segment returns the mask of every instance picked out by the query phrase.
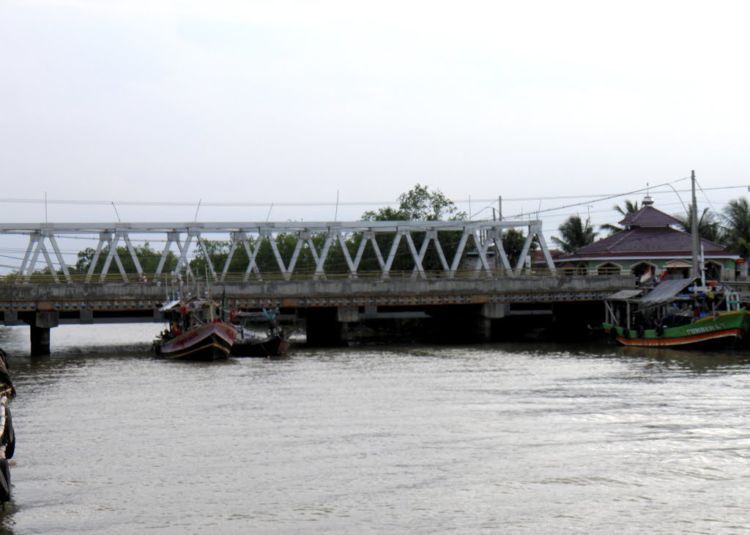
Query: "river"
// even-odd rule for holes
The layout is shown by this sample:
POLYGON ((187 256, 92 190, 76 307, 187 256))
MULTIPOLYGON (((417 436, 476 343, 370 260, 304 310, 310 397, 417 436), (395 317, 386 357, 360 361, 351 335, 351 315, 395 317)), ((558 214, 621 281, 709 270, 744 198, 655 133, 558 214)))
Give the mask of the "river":
POLYGON ((650 352, 599 345, 496 344, 469 346, 407 346, 315 350, 299 347, 285 360, 245 359, 206 364, 165 362, 149 357, 149 342, 159 325, 65 326, 52 330, 52 357, 28 358, 28 328, 0 328, 0 346, 12 353, 11 369, 19 396, 12 403, 18 445, 12 465, 13 498, 2 514, 2 526, 11 533, 430 533, 709 533, 743 531, 748 523, 747 494, 750 487, 750 354, 650 352))

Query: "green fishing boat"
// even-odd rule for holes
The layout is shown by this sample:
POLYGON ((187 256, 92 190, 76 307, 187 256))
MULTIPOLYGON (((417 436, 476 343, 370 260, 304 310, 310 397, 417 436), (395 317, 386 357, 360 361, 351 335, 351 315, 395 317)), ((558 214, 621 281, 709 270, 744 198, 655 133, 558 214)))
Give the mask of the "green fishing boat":
POLYGON ((742 308, 738 294, 725 285, 716 283, 706 286, 698 279, 677 279, 664 281, 649 290, 624 290, 610 296, 605 302, 606 316, 602 329, 621 345, 643 347, 679 347, 683 348, 713 346, 732 347, 741 343, 750 329, 750 314, 742 308))

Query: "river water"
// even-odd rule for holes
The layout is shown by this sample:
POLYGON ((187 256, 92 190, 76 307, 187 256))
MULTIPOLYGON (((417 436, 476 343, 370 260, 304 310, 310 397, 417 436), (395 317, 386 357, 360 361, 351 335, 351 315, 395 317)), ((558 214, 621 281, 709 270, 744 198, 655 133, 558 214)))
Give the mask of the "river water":
POLYGON ((27 328, 0 329, 0 345, 13 353, 11 368, 19 396, 12 403, 18 445, 12 467, 14 501, 6 505, 1 524, 13 533, 500 533, 705 533, 742 531, 750 518, 746 503, 750 484, 750 355, 629 350, 606 346, 511 345, 388 347, 320 350, 298 348, 285 360, 243 359, 208 364, 163 362, 149 357, 149 342, 158 325, 121 326, 67 326, 52 330, 53 356, 29 359, 27 328))

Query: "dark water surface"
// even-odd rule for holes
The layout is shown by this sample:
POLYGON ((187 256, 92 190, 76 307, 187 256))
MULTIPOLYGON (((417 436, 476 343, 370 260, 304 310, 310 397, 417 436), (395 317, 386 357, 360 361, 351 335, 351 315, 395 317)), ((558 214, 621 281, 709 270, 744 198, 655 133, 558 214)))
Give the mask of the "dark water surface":
POLYGON ((27 329, 0 329, 0 345, 18 355, 10 361, 19 396, 12 403, 18 443, 12 471, 14 497, 1 522, 14 533, 502 533, 705 533, 742 531, 748 526, 750 478, 750 360, 747 355, 633 351, 604 346, 492 345, 465 347, 399 347, 329 350, 297 349, 288 360, 243 359, 210 364, 165 362, 149 357, 148 344, 158 325, 61 327, 52 331, 53 357, 29 359, 27 329))

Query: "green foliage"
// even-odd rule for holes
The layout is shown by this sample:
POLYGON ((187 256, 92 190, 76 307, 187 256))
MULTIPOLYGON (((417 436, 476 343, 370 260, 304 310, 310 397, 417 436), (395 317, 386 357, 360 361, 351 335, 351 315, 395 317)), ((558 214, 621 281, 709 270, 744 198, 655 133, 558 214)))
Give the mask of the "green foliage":
POLYGON ((641 207, 639 205, 638 201, 625 200, 624 207, 618 205, 614 205, 613 209, 619 212, 622 216, 626 216, 629 214, 634 213, 639 211, 641 207))
MULTIPOLYGON (((625 200, 623 207, 614 204, 613 209, 624 217, 632 213, 638 212, 640 208, 638 201, 625 200)), ((607 231, 610 236, 625 229, 619 225, 609 224, 605 224, 600 226, 601 231, 607 231)))
MULTIPOLYGON (((248 240, 249 250, 253 251, 259 246, 255 259, 255 263, 260 271, 265 274, 281 272, 276 256, 268 239, 255 237, 248 240)), ((201 240, 206 252, 217 275, 224 269, 231 245, 228 241, 201 240)), ((297 243, 298 238, 296 234, 279 234, 273 238, 282 261, 287 269, 291 262, 297 243)), ((314 273, 316 268, 315 257, 308 244, 303 241, 294 268, 294 273, 314 273)), ((338 243, 332 243, 324 267, 327 272, 346 272, 347 265, 338 243)), ((245 273, 249 264, 249 258, 245 247, 238 243, 232 256, 228 269, 228 273, 245 273)), ((190 263, 191 269, 200 276, 211 271, 207 269, 205 254, 202 248, 197 248, 195 256, 190 263)), ((310 237, 318 255, 322 253, 326 238, 325 234, 317 234, 310 237)))
MULTIPOLYGON (((155 273, 162 253, 151 248, 147 241, 142 245, 138 246, 134 246, 134 250, 144 272, 149 273, 155 273)), ((95 249, 91 248, 87 248, 77 253, 77 260, 74 268, 76 272, 83 273, 88 273, 95 254, 95 249)), ((116 247, 116 253, 121 260, 126 273, 137 273, 137 269, 126 246, 116 247)), ((109 253, 109 246, 105 246, 101 250, 94 273, 101 273, 109 253)), ((171 252, 169 252, 162 272, 167 272, 174 269, 177 263, 177 257, 171 252)), ((113 259, 109 269, 110 272, 117 272, 117 268, 113 259)))
MULTIPOLYGON (((508 230, 504 231, 502 240, 504 249, 511 265, 511 267, 515 267, 523 248, 527 236, 520 230, 513 228, 509 228, 508 230)), ((530 252, 537 248, 537 243, 533 241, 530 248, 530 252)))
POLYGON ((597 234, 593 229, 588 218, 584 223, 578 215, 573 215, 560 225, 558 229, 561 237, 552 237, 552 239, 564 252, 571 253, 580 248, 591 243, 595 240, 597 234))
POLYGON ((737 199, 731 200, 723 210, 722 219, 723 226, 722 241, 729 249, 746 259, 750 257, 750 206, 747 199, 743 197, 737 199))
MULTIPOLYGON (((715 214, 709 210, 710 209, 705 207, 698 220, 698 233, 701 238, 716 242, 720 241, 721 228, 718 220, 715 214)), ((686 232, 692 233, 692 219, 694 212, 694 207, 691 203, 688 207, 688 214, 685 215, 677 214, 674 217, 679 220, 681 225, 686 232)))
MULTIPOLYGON (((373 211, 367 211, 362 216, 363 221, 440 221, 447 220, 454 221, 466 219, 466 212, 459 211, 454 202, 439 191, 430 191, 428 187, 418 183, 410 190, 400 195, 398 208, 386 207, 373 211)), ((416 267, 406 240, 402 239, 398 246, 392 268, 396 271, 407 271, 416 267)), ((457 249, 461 232, 448 231, 440 233, 439 239, 449 268, 457 249)), ((422 265, 427 271, 444 269, 433 241, 428 247, 422 265)), ((379 264, 372 245, 368 243, 364 252, 361 266, 364 271, 380 270, 379 264)), ((384 260, 388 257, 393 239, 392 235, 377 236, 376 240, 384 260)), ((415 249, 419 251, 426 236, 424 233, 412 233, 415 249)), ((358 244, 362 237, 355 236, 351 238, 358 244)), ((471 244, 465 252, 470 251, 471 244)))
POLYGON ((454 202, 449 199, 440 191, 430 191, 427 186, 423 186, 418 183, 409 191, 399 196, 399 207, 395 209, 390 207, 381 208, 374 211, 366 211, 361 218, 366 221, 406 221, 410 220, 421 221, 462 220, 466 218, 466 213, 458 211, 454 202))

